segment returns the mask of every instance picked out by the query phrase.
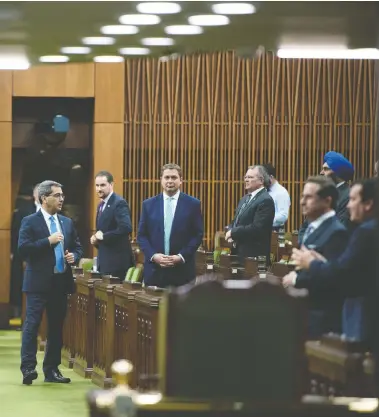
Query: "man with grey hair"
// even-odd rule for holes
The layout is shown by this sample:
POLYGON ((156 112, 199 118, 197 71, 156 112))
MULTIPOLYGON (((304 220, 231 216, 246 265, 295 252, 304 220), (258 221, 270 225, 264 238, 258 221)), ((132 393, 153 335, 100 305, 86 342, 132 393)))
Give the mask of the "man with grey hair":
POLYGON ((62 185, 54 181, 43 181, 38 188, 38 197, 41 204, 41 209, 35 213, 25 217, 22 221, 19 235, 18 246, 19 253, 26 262, 26 266, 22 291, 26 293, 26 316, 23 328, 21 354, 21 369, 23 376, 23 384, 30 385, 38 376, 36 371, 37 335, 44 310, 46 310, 48 325, 47 342, 43 364, 43 371, 45 375, 45 382, 64 383, 69 383, 71 379, 63 377, 58 368, 61 362, 62 334, 64 320, 67 308, 67 294, 74 292, 74 284, 71 266, 79 261, 82 255, 82 249, 75 229, 72 220, 60 214, 64 199, 62 185))
POLYGON ((268 265, 270 262, 270 250, 273 220, 275 215, 275 205, 273 200, 267 190, 270 184, 270 179, 265 167, 258 165, 248 167, 245 177, 245 189, 247 193, 240 201, 236 210, 234 219, 229 226, 225 237, 227 241, 232 242, 236 253, 239 257, 241 263, 243 264, 246 257, 252 257, 265 256, 268 265))

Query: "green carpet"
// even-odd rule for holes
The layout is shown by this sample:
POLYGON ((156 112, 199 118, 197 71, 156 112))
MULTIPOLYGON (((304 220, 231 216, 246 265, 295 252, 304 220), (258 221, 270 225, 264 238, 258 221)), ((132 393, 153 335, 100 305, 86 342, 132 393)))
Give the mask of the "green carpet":
POLYGON ((39 352, 37 356, 38 364, 37 371, 39 375, 37 380, 35 380, 31 386, 22 385, 22 375, 19 369, 20 363, 20 354, 21 332, 17 331, 0 331, 0 413, 1 417, 17 417, 21 416, 36 417, 84 417, 88 415, 88 411, 85 399, 86 393, 95 387, 90 380, 86 380, 62 365, 60 368, 63 375, 72 378, 71 384, 63 384, 43 383, 44 376, 42 370, 43 352, 39 352))

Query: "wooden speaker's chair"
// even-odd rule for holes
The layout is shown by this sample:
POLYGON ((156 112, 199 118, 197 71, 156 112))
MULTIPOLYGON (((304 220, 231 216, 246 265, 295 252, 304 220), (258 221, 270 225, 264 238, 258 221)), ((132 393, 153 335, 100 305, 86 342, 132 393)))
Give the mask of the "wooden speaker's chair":
POLYGON ((280 280, 267 274, 267 279, 259 279, 232 281, 211 280, 195 286, 186 286, 173 290, 164 296, 159 309, 160 319, 159 324, 160 342, 158 348, 158 371, 160 378, 160 390, 164 397, 176 398, 243 401, 265 403, 279 402, 284 403, 300 400, 306 385, 304 368, 305 362, 304 346, 305 338, 305 292, 293 289, 285 290, 280 284, 280 280))

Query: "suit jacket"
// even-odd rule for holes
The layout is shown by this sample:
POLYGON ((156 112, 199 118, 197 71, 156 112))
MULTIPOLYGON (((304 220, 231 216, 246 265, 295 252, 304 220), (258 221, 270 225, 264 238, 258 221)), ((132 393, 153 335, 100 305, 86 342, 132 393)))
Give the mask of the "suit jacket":
POLYGON ((98 269, 101 273, 106 274, 119 273, 123 271, 126 272, 134 263, 131 245, 129 235, 132 231, 132 227, 129 206, 125 199, 118 195, 113 193, 109 199, 101 214, 99 214, 99 209, 97 210, 96 225, 97 230, 103 232, 103 240, 98 242, 97 249, 98 247, 98 269))
POLYGON ((275 215, 275 205, 273 200, 266 189, 259 191, 251 200, 250 196, 246 196, 240 200, 236 210, 235 217, 231 225, 231 236, 236 245, 236 250, 241 262, 247 257, 266 256, 268 264, 270 261, 271 241, 273 220, 275 215), (248 204, 245 204, 246 198, 250 198, 248 204))
POLYGON ((162 193, 143 202, 141 216, 139 224, 137 240, 145 256, 144 275, 144 281, 146 285, 154 285, 163 287, 170 286, 179 286, 196 279, 195 258, 196 251, 202 243, 203 235, 203 220, 201 212, 201 205, 199 200, 182 192, 181 192, 178 199, 172 226, 170 238, 170 255, 176 255, 180 254, 186 262, 178 264, 172 268, 163 268, 150 261, 154 254, 159 253, 164 253, 164 201, 162 193))
MULTIPOLYGON (((343 297, 335 291, 324 291, 313 288, 309 293, 309 305, 310 309, 309 324, 309 337, 313 338, 317 338, 323 334, 331 331, 336 332, 341 332, 341 315, 342 311, 343 297)), ((304 244, 308 249, 313 249, 321 254, 328 260, 335 260, 342 254, 346 247, 348 239, 348 231, 337 218, 337 216, 333 216, 324 221, 314 232, 309 235, 304 244)), ((304 284, 308 279, 308 271, 299 271, 297 276, 296 285, 297 288, 304 288, 304 284)))
POLYGON ((36 207, 33 201, 23 201, 18 208, 14 210, 12 218, 11 233, 11 251, 16 257, 18 253, 18 242, 19 232, 21 227, 21 223, 23 218, 36 212, 36 207))
MULTIPOLYGON (((52 286, 53 280, 60 280, 62 289, 66 293, 71 293, 74 291, 73 278, 71 267, 66 264, 66 271, 62 274, 54 274, 55 258, 54 247, 50 245, 48 238, 50 233, 42 213, 38 212, 28 216, 22 220, 19 236, 18 247, 19 253, 26 262, 26 266, 23 284, 23 292, 48 292, 52 286)), ((64 236, 64 251, 68 251, 74 254, 76 264, 82 256, 82 248, 75 229, 72 220, 62 215, 58 215, 58 219, 64 236)))
MULTIPOLYGON (((348 230, 348 231, 352 231, 353 226, 350 221, 350 216, 349 211, 347 207, 349 201, 350 185, 346 182, 339 187, 338 186, 339 196, 337 202, 336 210, 336 215, 339 220, 348 230)), ((306 218, 299 230, 298 238, 299 246, 303 238, 305 232, 309 224, 308 220, 306 218)))
POLYGON ((338 258, 325 263, 317 260, 311 263, 309 270, 301 284, 303 288, 331 293, 339 293, 349 301, 344 305, 344 317, 343 328, 348 334, 358 340, 369 340, 369 336, 374 334, 373 327, 376 323, 376 281, 377 237, 377 220, 372 219, 364 222, 357 227, 351 235, 346 248, 338 258), (375 323, 371 322, 374 317, 375 323))

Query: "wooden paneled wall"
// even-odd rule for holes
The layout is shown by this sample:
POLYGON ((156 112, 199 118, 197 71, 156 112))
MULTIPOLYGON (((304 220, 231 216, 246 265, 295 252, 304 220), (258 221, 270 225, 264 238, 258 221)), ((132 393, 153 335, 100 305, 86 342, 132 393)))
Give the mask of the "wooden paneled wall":
MULTIPOLYGON (((124 64, 71 64, 40 66, 34 67, 26 71, 0 71, 0 135, 1 141, 0 164, 0 183, 3 199, 0 211, 0 264, 2 268, 0 276, 0 329, 8 325, 8 312, 10 280, 10 227, 12 215, 12 188, 17 187, 17 175, 13 175, 14 181, 12 185, 12 171, 18 168, 12 166, 12 97, 72 97, 76 98, 89 97, 95 97, 95 109, 92 148, 93 160, 92 171, 92 178, 95 171, 106 169, 112 172, 116 181, 116 191, 122 193, 123 188, 124 156, 124 104, 125 96, 124 91, 125 73, 124 64)), ((89 195, 93 209, 89 215, 92 230, 96 227, 94 211, 97 201, 93 180, 88 189, 82 191, 89 195)))
POLYGON ((270 162, 276 166, 278 179, 290 192, 292 203, 287 229, 291 231, 298 227, 302 219, 299 204, 300 193, 307 176, 320 172, 324 153, 334 149, 347 156, 356 167, 356 177, 372 175, 376 149, 376 105, 374 61, 342 60, 282 60, 268 54, 254 60, 240 58, 231 52, 198 55, 167 62, 150 59, 128 60, 125 65, 125 141, 124 194, 131 206, 135 232, 137 227, 142 201, 160 191, 159 172, 163 163, 174 162, 182 166, 184 177, 184 191, 201 199, 205 223, 205 245, 212 249, 215 231, 223 229, 233 218, 234 210, 243 193, 243 178, 248 165, 270 162))

